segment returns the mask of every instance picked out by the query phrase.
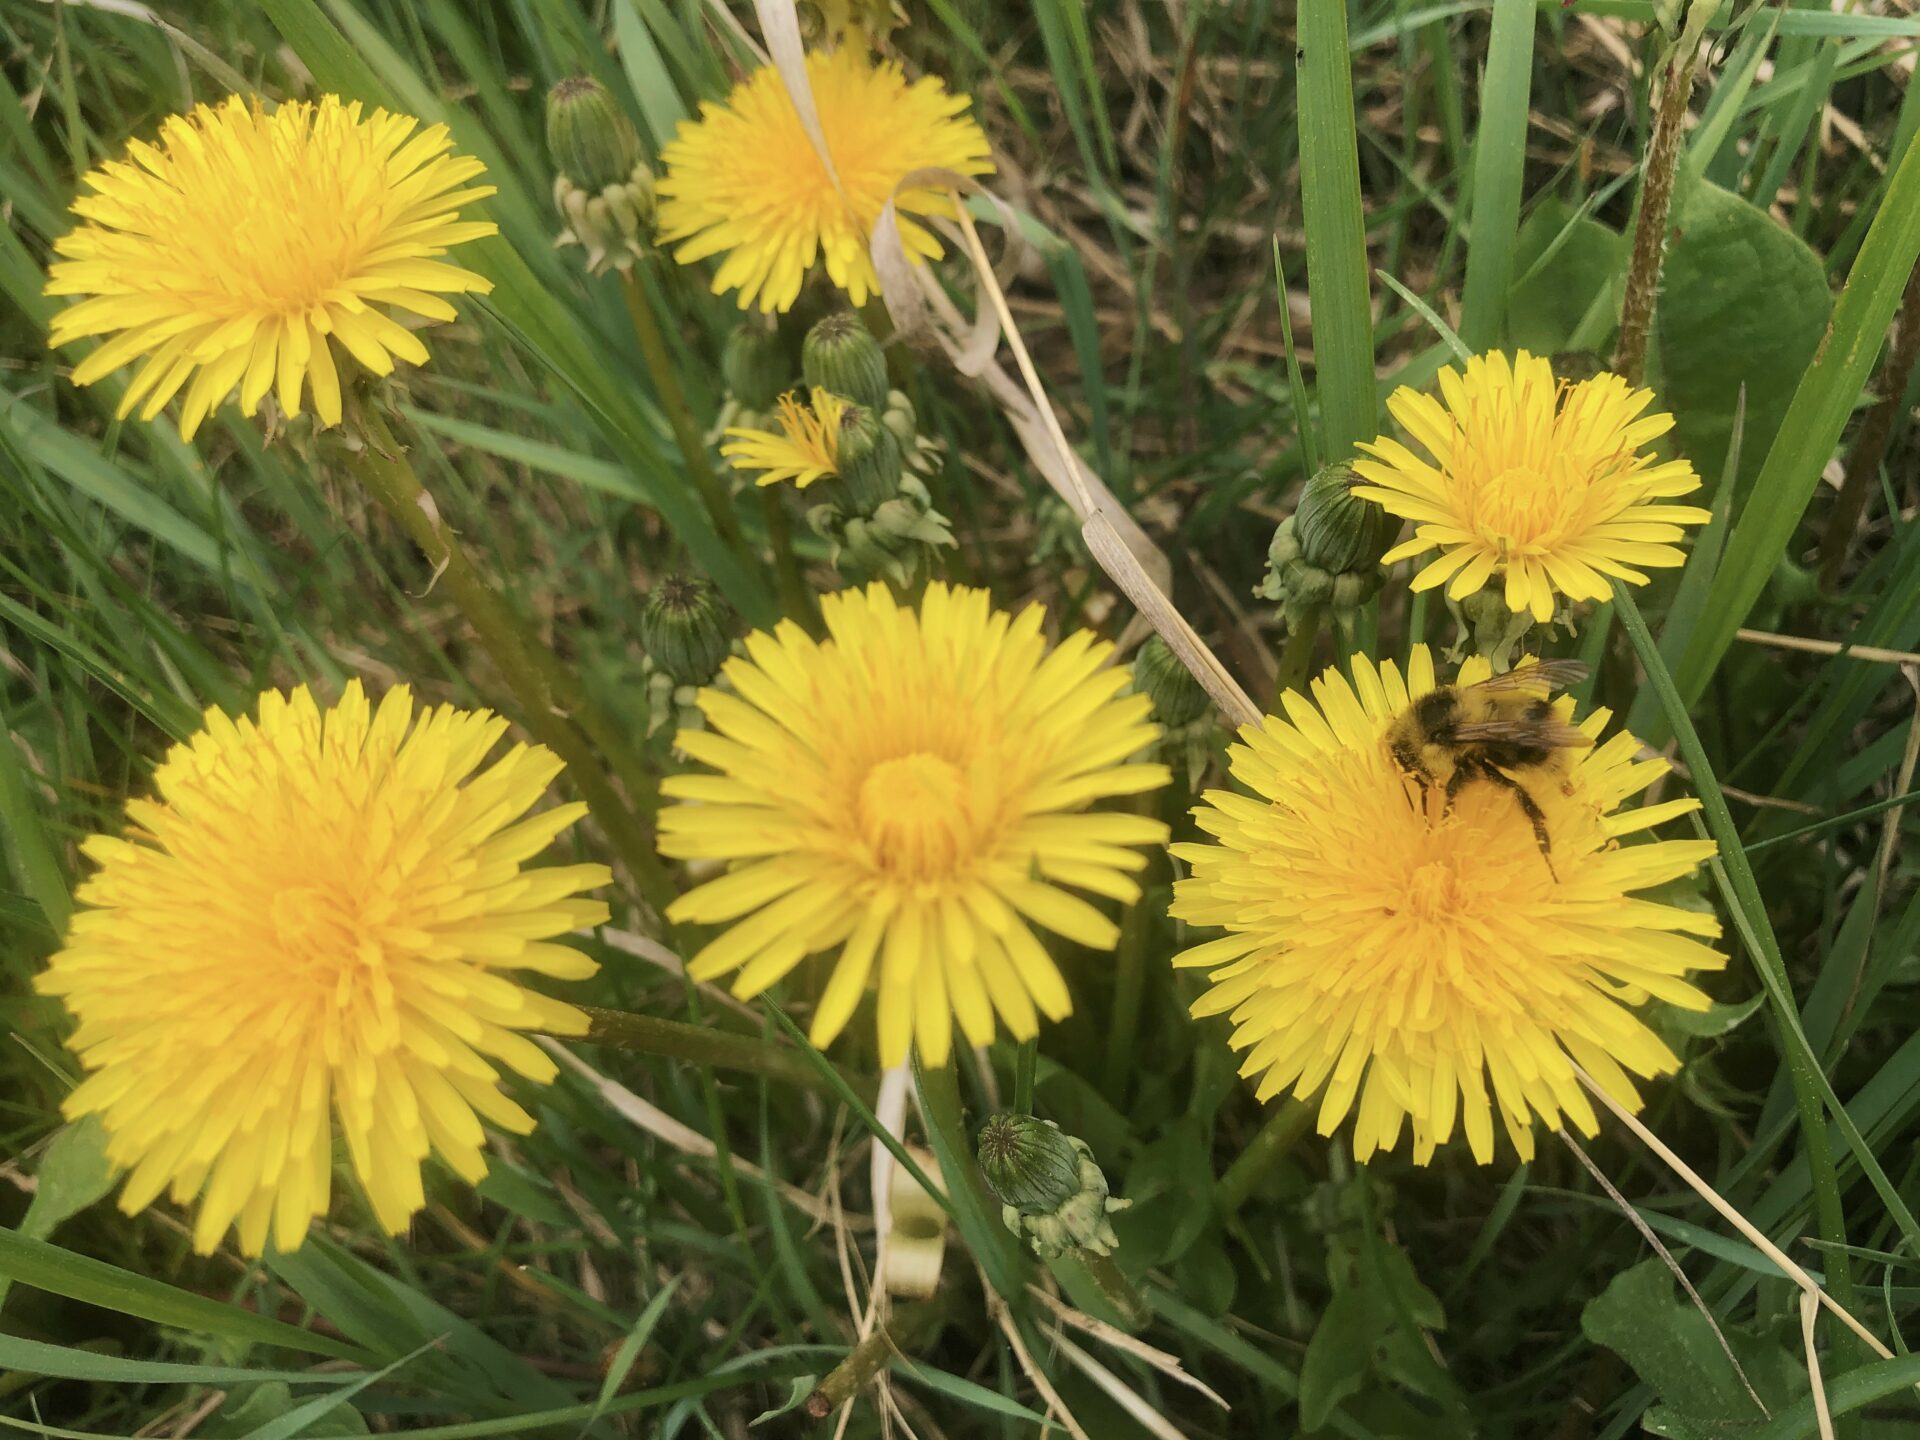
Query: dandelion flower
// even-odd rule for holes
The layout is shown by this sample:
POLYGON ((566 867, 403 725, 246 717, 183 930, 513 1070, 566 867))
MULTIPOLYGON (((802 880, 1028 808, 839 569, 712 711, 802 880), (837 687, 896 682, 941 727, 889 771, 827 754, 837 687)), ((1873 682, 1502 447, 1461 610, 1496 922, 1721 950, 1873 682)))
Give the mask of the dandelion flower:
POLYGON ((72 210, 85 222, 57 241, 46 293, 87 297, 54 316, 50 339, 58 347, 94 335, 112 337, 74 366, 73 381, 85 386, 140 360, 117 411, 151 421, 184 386, 180 433, 190 439, 205 417, 238 389, 242 412, 253 414, 271 388, 286 415, 299 415, 305 387, 322 424, 338 424, 343 409, 334 343, 376 376, 392 372, 394 357, 421 365, 429 354, 417 336, 387 313, 390 308, 438 322, 456 318, 443 294, 489 291, 490 281, 438 259, 453 245, 495 233, 492 223, 459 220, 459 207, 495 192, 465 184, 484 172, 479 160, 451 155, 448 129, 380 109, 363 118, 361 105, 326 96, 317 103, 284 103, 271 113, 237 96, 165 121, 157 145, 132 140, 125 157, 90 172, 72 210))
MULTIPOLYGON (((1450 813, 1438 785, 1423 791, 1391 758, 1384 738, 1393 719, 1436 684, 1428 651, 1416 646, 1408 674, 1355 655, 1352 684, 1331 670, 1312 685, 1313 700, 1287 693, 1286 716, 1243 728, 1229 755, 1233 776, 1251 793, 1209 791, 1195 818, 1217 842, 1174 846, 1192 874, 1175 885, 1174 916, 1229 932, 1177 955, 1175 964, 1208 970, 1212 983, 1193 1013, 1232 1016, 1232 1042, 1263 1100, 1289 1089, 1303 1101, 1320 1091, 1319 1132, 1329 1135, 1353 1112, 1355 1157, 1393 1149, 1410 1119, 1414 1160, 1425 1164, 1460 1122, 1476 1161, 1492 1160, 1495 1109, 1522 1160, 1533 1156, 1532 1118, 1593 1134, 1597 1118, 1572 1069, 1575 1061, 1630 1110, 1641 1104, 1632 1078, 1672 1073, 1679 1061, 1633 1010, 1651 997, 1697 1011, 1709 1002, 1684 976, 1721 967, 1725 958, 1704 943, 1720 933, 1713 917, 1639 894, 1692 873, 1715 849, 1710 841, 1665 840, 1623 845, 1623 839, 1698 807, 1690 798, 1623 811, 1617 807, 1668 770, 1664 761, 1636 759, 1638 742, 1623 732, 1601 741, 1610 714, 1597 709, 1578 724, 1594 746, 1557 751, 1548 766, 1520 776, 1547 823, 1552 868, 1513 792, 1483 781, 1461 787, 1450 813)), ((1465 666, 1461 684, 1486 678, 1484 660, 1465 666)), ((1560 698, 1555 712, 1571 723, 1571 700, 1560 698)))
MULTIPOLYGON (((992 172, 986 137, 967 112, 970 102, 929 76, 910 83, 895 63, 870 60, 858 47, 846 46, 809 55, 806 63, 820 125, 839 185, 823 164, 775 67, 764 67, 735 87, 723 105, 705 104, 698 122, 686 122, 661 154, 659 237, 662 243, 682 242, 674 254, 682 264, 725 253, 712 285, 714 294, 737 289, 739 307, 784 312, 794 305, 808 269, 822 256, 830 279, 858 306, 879 288, 868 250, 872 227, 901 179, 918 168, 943 167, 971 177, 992 172)), ((952 202, 940 190, 910 189, 895 197, 903 245, 910 257, 938 258, 943 250, 933 235, 910 216, 950 215, 952 202)))
POLYGON ((500 1066, 544 1084, 556 1067, 521 1031, 582 1034, 582 1012, 523 987, 512 971, 580 980, 594 963, 551 938, 606 919, 604 904, 576 896, 610 878, 598 864, 521 869, 586 808, 568 804, 522 819, 562 767, 546 749, 519 745, 475 775, 507 724, 490 714, 439 707, 418 713, 406 687, 392 689, 374 710, 356 682, 324 713, 305 688, 261 697, 257 722, 208 711, 203 731, 170 751, 155 774, 156 799, 129 803, 127 838, 93 836, 84 850, 99 867, 82 887, 66 943, 37 981, 79 1020, 71 1042, 90 1074, 65 1101, 68 1117, 100 1116, 112 1164, 129 1171, 119 1205, 132 1215, 169 1190, 176 1204, 199 1200, 193 1245, 207 1253, 236 1222, 243 1251, 292 1250, 329 1206, 332 1110, 379 1224, 397 1234, 424 1202, 420 1164, 432 1152, 469 1183, 486 1174, 480 1118, 519 1134, 535 1122, 501 1091, 500 1066))
POLYGON ((808 404, 802 405, 791 391, 779 397, 777 415, 780 433, 733 426, 725 432, 731 443, 721 447, 721 453, 737 471, 762 470, 755 483, 763 488, 790 479, 802 491, 817 480, 838 474, 839 434, 848 403, 832 392, 815 386, 808 404))
POLYGON ((1386 436, 1358 448, 1368 456, 1354 463, 1364 482, 1353 492, 1414 523, 1413 537, 1384 556, 1383 563, 1440 551, 1411 582, 1416 592, 1445 584, 1456 602, 1478 593, 1497 572, 1503 576, 1506 607, 1544 622, 1553 617, 1556 591, 1572 600, 1605 600, 1612 594, 1606 576, 1644 585, 1642 568, 1679 566, 1684 525, 1706 522, 1710 513, 1699 507, 1658 503, 1696 491, 1700 480, 1685 459, 1661 461, 1645 448, 1675 424, 1669 414, 1644 415, 1653 394, 1609 373, 1574 384, 1557 383, 1548 361, 1519 351, 1511 361, 1498 352, 1469 359, 1464 378, 1450 366, 1438 375, 1444 403, 1406 387, 1387 401, 1389 412, 1431 459, 1386 436))
POLYGON ((1153 790, 1169 780, 1166 766, 1132 761, 1157 736, 1145 694, 1124 694, 1126 669, 1110 665, 1111 646, 1078 632, 1048 652, 1038 605, 1014 617, 991 610, 986 592, 932 584, 917 612, 899 606, 881 584, 825 598, 826 641, 816 642, 790 620, 746 640, 746 654, 723 667, 733 692, 708 688, 699 697, 711 731, 680 731, 677 744, 716 773, 669 777, 663 789, 681 801, 660 816, 661 851, 679 859, 732 862, 731 870, 682 896, 668 911, 675 923, 728 926, 691 960, 690 973, 704 980, 739 969, 733 993, 746 998, 766 990, 811 953, 840 952, 812 1023, 812 1041, 824 1047, 842 1030, 877 974, 879 1050, 884 1065, 901 1064, 914 1042, 926 1064, 945 1064, 955 1020, 969 1043, 988 1043, 999 1021, 1019 1039, 1037 1034, 1037 1013, 1057 1020, 1071 1011, 1069 989, 1032 925, 1096 950, 1114 947, 1116 924, 1072 889, 1123 902, 1138 900, 1145 857, 1129 847, 1164 843, 1166 826, 1137 814, 1086 809, 1095 800, 1153 790))

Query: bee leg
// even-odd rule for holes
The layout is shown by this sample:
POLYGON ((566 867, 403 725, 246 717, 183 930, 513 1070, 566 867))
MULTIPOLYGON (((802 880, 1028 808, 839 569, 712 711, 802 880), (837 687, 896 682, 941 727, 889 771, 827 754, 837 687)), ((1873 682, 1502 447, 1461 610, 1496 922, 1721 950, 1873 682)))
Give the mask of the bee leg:
POLYGON ((1551 841, 1544 813, 1526 788, 1510 776, 1491 765, 1485 765, 1479 772, 1483 778, 1511 792, 1517 804, 1530 823, 1539 849, 1550 875, 1557 883, 1559 878, 1551 857, 1551 841))

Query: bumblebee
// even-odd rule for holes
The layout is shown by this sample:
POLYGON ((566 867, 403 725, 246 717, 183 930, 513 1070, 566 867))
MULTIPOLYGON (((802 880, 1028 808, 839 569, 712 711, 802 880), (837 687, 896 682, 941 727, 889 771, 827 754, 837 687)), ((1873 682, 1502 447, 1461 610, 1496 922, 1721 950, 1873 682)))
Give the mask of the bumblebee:
POLYGON ((1551 693, 1585 679, 1590 667, 1574 660, 1547 660, 1466 686, 1442 685, 1420 697, 1392 722, 1385 740, 1394 762, 1425 791, 1443 785, 1447 811, 1465 786, 1479 780, 1508 791, 1530 823, 1542 855, 1553 874, 1551 843, 1543 811, 1525 784, 1526 775, 1549 768, 1561 752, 1591 746, 1591 738, 1553 712, 1551 693))

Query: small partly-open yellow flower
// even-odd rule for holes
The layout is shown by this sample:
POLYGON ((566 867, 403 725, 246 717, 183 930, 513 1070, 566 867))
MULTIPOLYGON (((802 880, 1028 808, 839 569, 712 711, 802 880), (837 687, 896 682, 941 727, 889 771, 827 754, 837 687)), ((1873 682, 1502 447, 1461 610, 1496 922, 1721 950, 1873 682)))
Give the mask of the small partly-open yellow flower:
POLYGON ((606 919, 605 905, 576 895, 609 882, 603 865, 521 868, 586 809, 564 804, 523 819, 562 767, 544 748, 517 745, 483 772, 473 773, 507 728, 496 716, 441 707, 418 713, 405 686, 390 691, 375 710, 354 682, 336 707, 322 712, 306 689, 263 695, 257 721, 208 711, 204 731, 170 751, 155 774, 156 800, 129 802, 127 838, 92 837, 84 851, 99 867, 81 888, 66 942, 36 986, 62 998, 79 1023, 70 1041, 90 1074, 64 1104, 70 1118, 98 1114, 108 1135, 108 1160, 129 1172, 119 1203, 131 1215, 168 1190, 177 1204, 199 1200, 193 1244, 205 1253, 235 1224, 243 1251, 293 1250, 330 1203, 333 1114, 380 1225, 397 1234, 425 1201, 420 1166, 431 1152, 469 1183, 486 1174, 481 1120, 524 1134, 535 1121, 501 1091, 500 1066, 543 1084, 556 1074, 552 1060, 519 1031, 583 1034, 586 1016, 521 984, 513 971, 580 980, 595 964, 552 939, 606 919))
MULTIPOLYGON (((1545 817, 1552 866, 1512 790, 1480 780, 1463 786, 1450 809, 1440 786, 1422 787, 1395 763, 1385 739, 1394 719, 1437 685, 1429 652, 1416 646, 1408 672, 1354 655, 1351 683, 1331 669, 1312 685, 1312 700, 1289 691, 1285 716, 1243 728, 1229 755, 1233 775, 1249 792, 1209 791, 1195 819, 1216 841, 1174 846, 1193 873, 1175 886, 1174 916, 1228 932, 1176 956, 1176 965, 1206 969, 1213 983, 1193 1013, 1231 1015, 1233 1044, 1264 1100, 1289 1089, 1303 1101, 1320 1091, 1319 1132, 1329 1135, 1353 1112, 1355 1157, 1393 1148, 1410 1120, 1415 1162, 1426 1163, 1459 1123, 1478 1162, 1492 1160, 1496 1112, 1522 1159, 1533 1156, 1532 1119, 1594 1133, 1597 1119, 1570 1063, 1574 1061, 1628 1109, 1641 1105, 1632 1079, 1674 1072, 1678 1058, 1632 1011, 1650 997, 1699 1011, 1709 1000, 1683 977, 1725 964, 1706 942, 1720 933, 1713 916, 1639 895, 1691 873, 1715 851, 1710 840, 1622 841, 1698 806, 1691 798, 1622 811, 1619 805, 1667 772, 1665 761, 1638 759, 1639 743, 1623 732, 1601 740, 1610 713, 1597 709, 1578 724, 1594 746, 1558 750, 1548 765, 1516 775, 1545 817)), ((1485 660, 1464 667, 1462 684, 1486 678, 1485 660)), ((1571 722, 1572 701, 1560 698, 1555 713, 1571 722)))
POLYGON ((830 391, 814 386, 808 403, 802 404, 792 391, 780 396, 776 419, 780 433, 733 426, 724 432, 731 442, 721 447, 721 453, 737 471, 760 471, 755 484, 765 487, 790 479, 802 491, 819 479, 834 477, 838 473, 839 437, 848 402, 830 391))
MULTIPOLYGON (((705 104, 698 122, 686 122, 661 153, 659 237, 683 264, 725 254, 712 283, 714 294, 737 289, 739 307, 786 312, 796 301, 808 270, 821 258, 831 279, 858 306, 878 285, 868 250, 873 224, 900 181, 917 168, 942 167, 971 177, 992 172, 987 140, 967 111, 970 102, 929 76, 910 83, 896 63, 872 60, 855 44, 807 58, 814 101, 835 174, 829 175, 775 67, 764 67, 735 87, 723 105, 705 104)), ((911 189, 896 196, 902 242, 912 258, 937 258, 943 251, 934 236, 910 217, 951 214, 951 201, 939 190, 911 189)))
POLYGON ((1414 523, 1413 538, 1385 554, 1383 564, 1439 550, 1411 582, 1416 591, 1447 584, 1450 598, 1464 601, 1500 574, 1507 608, 1545 623, 1554 613, 1556 592, 1576 601, 1610 598, 1609 576, 1644 585, 1643 567, 1679 566, 1684 525, 1707 522, 1708 510, 1661 502, 1696 491, 1701 481, 1685 459, 1662 461, 1646 448, 1675 424, 1669 414, 1644 415, 1653 394, 1609 373, 1570 385, 1557 382, 1548 361, 1521 351, 1512 358, 1495 352, 1468 360, 1464 377, 1449 366, 1438 375, 1442 401, 1403 386, 1388 399, 1388 410, 1430 459, 1385 435, 1358 448, 1367 455, 1354 466, 1365 483, 1353 492, 1414 523))
POLYGON ((675 923, 726 926, 689 964, 699 980, 740 969, 733 991, 748 998, 777 982, 811 953, 839 952, 812 1024, 813 1043, 826 1046, 844 1027, 876 978, 881 1062, 898 1065, 915 1043, 928 1065, 947 1062, 955 1020, 970 1043, 989 1042, 999 1019, 1019 1039, 1036 1035, 1039 1013, 1058 1020, 1072 1009, 1068 987, 1033 925, 1095 949, 1112 949, 1118 926, 1072 889, 1130 904, 1146 858, 1130 847, 1163 843, 1167 827, 1145 815, 1086 809, 1096 800, 1155 789, 1170 778, 1165 766, 1133 759, 1157 736, 1146 695, 1124 694, 1129 672, 1108 663, 1112 647, 1081 631, 1048 651, 1038 605, 1015 617, 993 611, 986 592, 932 584, 918 610, 903 609, 880 583, 823 599, 827 640, 817 642, 791 621, 746 639, 747 654, 723 667, 732 690, 703 689, 699 703, 712 729, 680 731, 677 745, 714 772, 668 777, 662 789, 683 802, 660 815, 661 851, 680 859, 731 862, 731 870, 682 896, 668 911, 675 923))
POLYGON ((427 348, 389 309, 440 322, 456 318, 443 294, 490 291, 489 280, 439 259, 453 245, 496 233, 493 223, 460 220, 460 207, 495 192, 466 184, 484 171, 478 160, 451 155, 448 128, 377 109, 370 116, 330 95, 315 103, 285 103, 270 112, 237 96, 165 121, 157 145, 133 140, 125 158, 91 171, 72 210, 85 222, 56 241, 47 294, 88 297, 55 315, 50 338, 55 347, 93 336, 111 337, 75 366, 72 379, 85 386, 135 361, 141 362, 118 405, 151 421, 184 386, 181 433, 190 439, 206 415, 237 390, 242 411, 251 415, 271 389, 285 414, 298 415, 306 390, 323 425, 338 424, 343 411, 334 344, 377 376, 392 372, 394 357, 424 364, 427 348))

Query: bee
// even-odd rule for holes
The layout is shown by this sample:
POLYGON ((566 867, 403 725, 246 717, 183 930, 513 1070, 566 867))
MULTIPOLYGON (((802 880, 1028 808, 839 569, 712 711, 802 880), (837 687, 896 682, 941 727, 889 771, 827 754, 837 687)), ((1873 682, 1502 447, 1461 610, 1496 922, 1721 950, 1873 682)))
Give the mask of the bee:
POLYGON ((1480 780, 1510 792, 1530 824, 1550 874, 1554 875, 1546 817, 1521 777, 1549 766, 1560 752, 1590 746, 1592 739, 1555 713, 1548 695, 1584 679, 1591 667, 1577 660, 1547 660, 1469 685, 1442 685, 1420 697, 1394 720, 1385 739, 1394 762, 1425 791, 1443 783, 1447 811, 1467 784, 1480 780))

